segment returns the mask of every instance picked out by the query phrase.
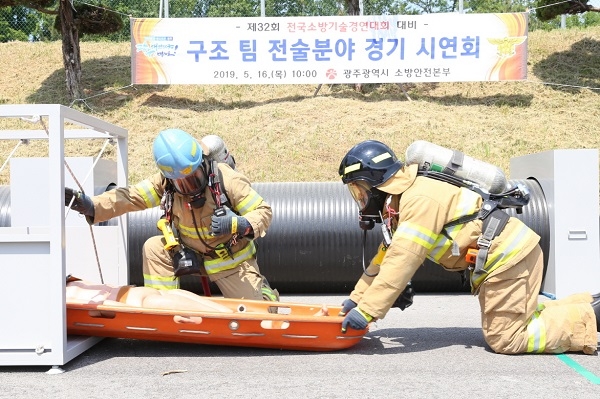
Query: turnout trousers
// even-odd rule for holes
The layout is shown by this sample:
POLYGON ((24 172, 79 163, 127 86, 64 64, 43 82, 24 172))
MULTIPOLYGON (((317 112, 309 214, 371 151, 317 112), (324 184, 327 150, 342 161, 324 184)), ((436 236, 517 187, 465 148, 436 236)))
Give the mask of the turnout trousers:
POLYGON ((506 354, 533 353, 561 353, 571 351, 582 351, 587 354, 594 354, 597 346, 597 335, 595 314, 591 306, 592 296, 588 293, 575 294, 561 299, 537 302, 543 277, 543 254, 539 244, 522 261, 496 274, 492 274, 480 287, 479 296, 483 334, 487 343, 495 352, 506 354))
MULTIPOLYGON (((269 285, 265 278, 261 275, 255 258, 254 257, 240 263, 233 268, 209 275, 209 279, 217 285, 224 297, 229 298, 242 298, 256 300, 263 300, 262 288, 269 285)), ((149 238, 144 244, 142 252, 143 257, 142 268, 143 266, 144 285, 158 289, 179 289, 179 279, 174 278, 174 270, 171 257, 168 251, 164 249, 165 242, 163 237, 159 235, 149 238)), ((207 275, 203 268, 202 274, 207 275)))

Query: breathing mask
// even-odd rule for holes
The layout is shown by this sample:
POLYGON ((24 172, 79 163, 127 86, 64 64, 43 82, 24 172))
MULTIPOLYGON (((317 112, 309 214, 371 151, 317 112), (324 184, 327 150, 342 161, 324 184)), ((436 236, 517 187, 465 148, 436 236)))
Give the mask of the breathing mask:
POLYGON ((200 166, 192 173, 184 177, 177 179, 171 179, 174 189, 180 194, 191 197, 190 203, 192 207, 199 208, 203 206, 206 200, 204 196, 204 192, 207 185, 208 181, 204 168, 200 166))
POLYGON ((375 223, 382 223, 381 212, 383 208, 387 194, 370 185, 370 184, 363 180, 356 180, 358 181, 349 182, 347 186, 353 198, 357 204, 359 209, 359 225, 364 230, 370 230, 374 227, 375 223))

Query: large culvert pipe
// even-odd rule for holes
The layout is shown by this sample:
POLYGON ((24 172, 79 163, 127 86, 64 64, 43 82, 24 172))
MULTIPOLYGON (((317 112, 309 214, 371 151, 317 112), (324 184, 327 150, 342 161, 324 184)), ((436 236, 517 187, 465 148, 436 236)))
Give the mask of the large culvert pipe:
MULTIPOLYGON (((362 273, 362 230, 358 227, 357 207, 342 182, 310 182, 304 183, 292 182, 288 183, 255 183, 253 186, 273 208, 273 221, 266 236, 257 240, 259 266, 272 285, 284 294, 301 293, 348 293, 362 273)), ((162 214, 158 207, 147 210, 129 213, 129 275, 131 284, 143 285, 141 253, 143 244, 148 238, 159 233, 155 223, 162 214)), ((509 209, 509 214, 520 219, 540 235, 546 268, 548 258, 550 234, 547 207, 543 192, 536 180, 514 180, 527 186, 531 193, 531 200, 520 215, 509 209)), ((463 286, 459 273, 447 271, 427 260, 414 277, 413 282, 416 292, 454 292, 469 291, 468 287, 463 286)), ((0 185, 0 226, 10 226, 10 187, 0 185)), ((366 262, 373 256, 382 237, 377 227, 367 233, 366 262)), ((184 276, 181 284, 182 288, 198 293, 202 292, 199 278, 195 276, 184 276)))
MULTIPOLYGON (((262 272, 269 280, 271 285, 283 293, 348 293, 362 273, 362 230, 358 227, 357 208, 345 186, 340 182, 320 182, 304 183, 293 182, 289 183, 255 183, 253 186, 273 208, 273 221, 266 236, 257 240, 258 250, 258 262, 262 272)), ((133 284, 142 285, 141 254, 142 245, 147 238, 157 234, 156 221, 160 216, 160 211, 155 208, 140 212, 131 213, 129 218, 130 278, 133 284)), ((528 187, 531 193, 530 203, 524 208, 521 215, 509 209, 509 214, 520 219, 540 235, 546 266, 550 235, 545 198, 538 183, 533 180, 518 180, 510 183, 520 182, 528 187)), ((469 291, 469 287, 463 285, 460 273, 448 272, 427 260, 414 277, 413 282, 416 292, 452 292, 469 291)), ((367 263, 374 254, 382 238, 379 228, 368 231, 366 249, 367 263)), ((181 287, 199 293, 201 288, 198 277, 187 276, 182 279, 181 287)))

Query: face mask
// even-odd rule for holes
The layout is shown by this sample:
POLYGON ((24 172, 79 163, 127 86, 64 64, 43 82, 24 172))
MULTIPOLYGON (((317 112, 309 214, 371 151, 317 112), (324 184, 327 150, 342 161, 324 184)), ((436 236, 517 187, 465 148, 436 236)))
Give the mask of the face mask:
POLYGON ((202 167, 199 167, 192 173, 182 178, 176 179, 172 179, 171 181, 174 187, 177 192, 183 195, 192 196, 192 197, 202 195, 206 187, 208 181, 206 176, 202 167))
POLYGON ((365 230, 369 230, 373 228, 375 223, 380 223, 382 222, 380 214, 383 208, 385 202, 386 194, 378 189, 372 187, 364 181, 358 180, 360 181, 351 182, 347 184, 349 191, 359 207, 360 227, 365 230))

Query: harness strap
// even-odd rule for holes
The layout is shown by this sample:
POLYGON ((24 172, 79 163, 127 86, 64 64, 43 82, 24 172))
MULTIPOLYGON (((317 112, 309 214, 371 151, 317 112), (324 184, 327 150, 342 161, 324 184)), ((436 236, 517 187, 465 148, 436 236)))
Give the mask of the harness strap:
POLYGON ((483 231, 477 242, 478 247, 479 249, 473 273, 478 274, 487 273, 484 268, 488 255, 492 240, 499 235, 506 225, 510 217, 509 215, 501 210, 496 208, 483 219, 483 231))
POLYGON ((453 155, 451 159, 442 172, 450 175, 454 175, 458 168, 463 166, 464 158, 465 153, 455 150, 453 150, 453 155))

